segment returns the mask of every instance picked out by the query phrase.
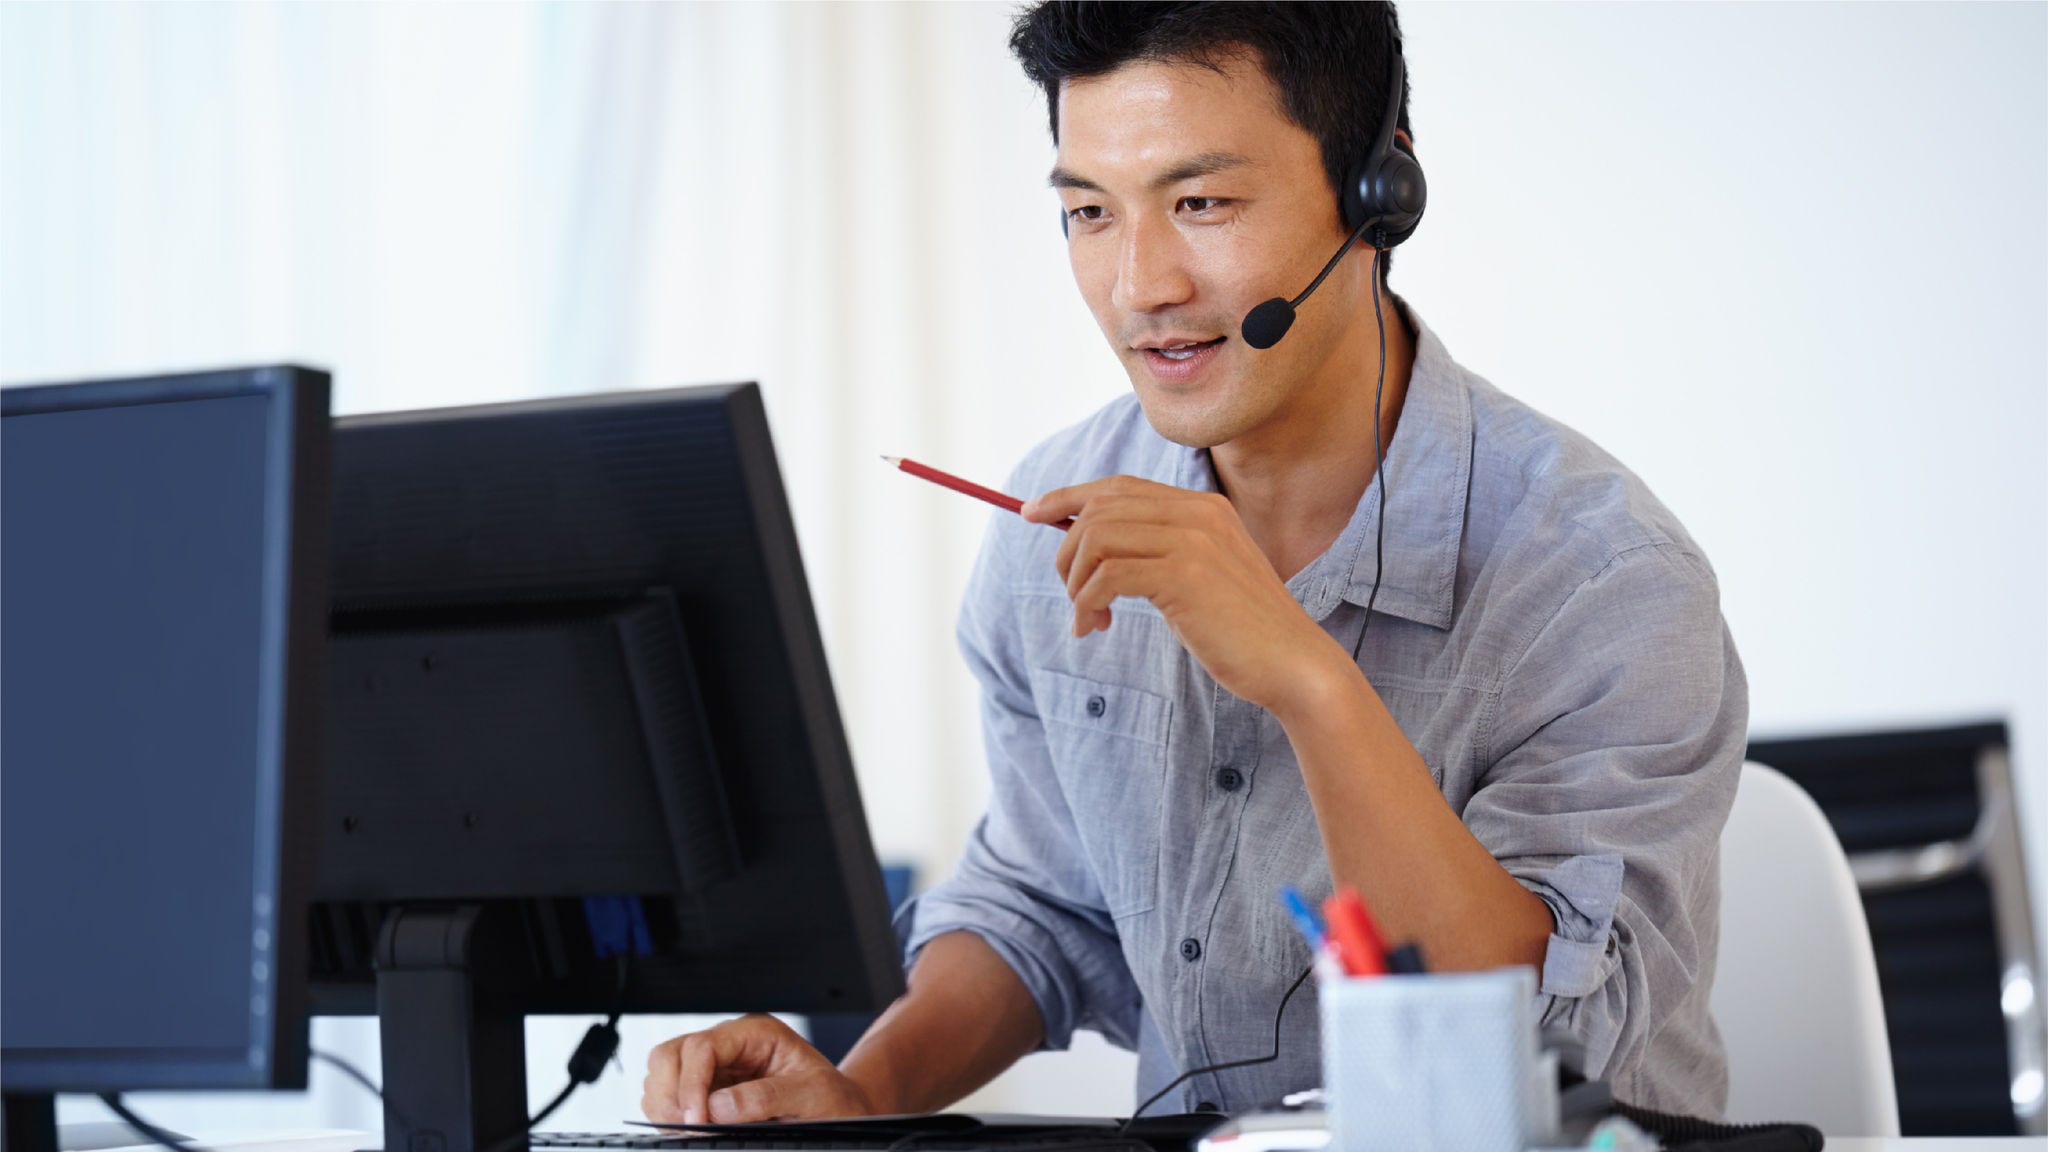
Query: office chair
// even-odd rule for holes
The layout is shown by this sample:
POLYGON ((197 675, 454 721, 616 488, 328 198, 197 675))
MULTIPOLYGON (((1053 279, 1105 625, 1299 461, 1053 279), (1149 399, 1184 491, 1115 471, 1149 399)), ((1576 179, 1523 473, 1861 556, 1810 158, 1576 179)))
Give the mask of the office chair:
POLYGON ((1890 1137, 1899 1135, 1898 1111, 1886 1027, 1872 944, 1859 894, 1843 849, 1819 807, 1799 786, 1774 769, 1753 762, 1744 764, 1735 803, 1721 841, 1722 904, 1718 969, 1709 1004, 1726 1044, 1730 1072, 1729 1121, 1797 1120, 1812 1123, 1830 1137, 1890 1137))
POLYGON ((2030 901, 2010 738, 2006 724, 1997 720, 1940 727, 1823 734, 1751 741, 1748 759, 1771 765, 1792 779, 1820 805, 1848 853, 1874 944, 1885 1006, 1903 1136, 2048 1135, 2048 1009, 2034 917, 2030 901))

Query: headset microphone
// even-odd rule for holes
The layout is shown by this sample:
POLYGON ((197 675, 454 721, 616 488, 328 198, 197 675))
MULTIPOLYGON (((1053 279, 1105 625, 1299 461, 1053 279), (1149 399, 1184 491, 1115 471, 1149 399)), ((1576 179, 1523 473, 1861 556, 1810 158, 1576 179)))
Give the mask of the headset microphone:
POLYGON ((1308 287, 1291 300, 1280 297, 1271 298, 1254 307, 1246 316, 1241 326, 1241 336, 1252 348, 1262 350, 1272 347, 1288 332, 1296 317, 1295 308, 1321 285, 1342 258, 1375 221, 1368 220, 1357 228, 1325 265, 1308 287))

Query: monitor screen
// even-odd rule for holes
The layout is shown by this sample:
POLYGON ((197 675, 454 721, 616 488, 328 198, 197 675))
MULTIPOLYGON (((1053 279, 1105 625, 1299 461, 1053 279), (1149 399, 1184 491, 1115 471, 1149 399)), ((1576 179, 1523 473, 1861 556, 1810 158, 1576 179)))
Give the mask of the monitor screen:
POLYGON ((326 378, 280 369, 9 390, 0 431, 0 692, 0 1039, 8 1090, 266 1086, 303 1077, 303 1054, 278 1059, 279 1014, 304 1008, 279 988, 302 981, 300 960, 286 969, 283 846, 291 580, 325 575, 292 571, 295 409, 312 406, 326 423, 326 378))

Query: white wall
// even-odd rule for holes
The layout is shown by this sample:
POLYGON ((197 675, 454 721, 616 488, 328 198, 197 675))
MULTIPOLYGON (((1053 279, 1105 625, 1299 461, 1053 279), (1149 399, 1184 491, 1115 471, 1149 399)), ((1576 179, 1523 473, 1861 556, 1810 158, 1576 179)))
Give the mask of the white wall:
MULTIPOLYGON (((982 801, 972 686, 951 650, 951 614, 984 519, 979 508, 884 471, 874 453, 903 453, 996 481, 1031 442, 1120 393, 1125 383, 1073 292, 1056 229, 1042 106, 1004 53, 1007 6, 105 6, 0 6, 0 378, 10 382, 289 358, 335 368, 341 412, 741 378, 763 381, 878 846, 931 876, 945 868, 982 801)), ((1466 364, 1609 446, 1680 513, 1714 559, 1749 672, 1757 730, 1782 734, 2004 715, 2012 720, 2036 907, 2048 924, 2048 6, 2035 5, 1457 5, 1405 8, 1420 154, 1432 181, 1429 220, 1401 257, 1394 281, 1466 364)), ((1103 1112, 1128 1104, 1128 1058, 1100 1052, 1034 1059, 979 1103, 1103 1112)), ((353 1087, 317 1071, 314 1093, 252 1106, 146 1098, 169 1122, 375 1123, 353 1087)), ((635 1106, 644 1051, 676 1023, 638 1021, 616 1072, 562 1113, 564 1124, 612 1127, 635 1106)), ((537 1022, 534 1093, 551 1086, 581 1021, 537 1022)), ((362 1052, 362 1022, 331 1022, 325 1042, 362 1052)))

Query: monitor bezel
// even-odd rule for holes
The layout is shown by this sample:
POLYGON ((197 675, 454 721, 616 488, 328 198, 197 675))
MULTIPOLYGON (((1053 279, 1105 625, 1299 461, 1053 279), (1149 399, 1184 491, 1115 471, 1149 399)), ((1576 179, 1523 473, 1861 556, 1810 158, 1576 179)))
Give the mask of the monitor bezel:
POLYGON ((261 625, 257 831, 254 887, 269 902, 267 916, 258 905, 257 927, 267 930, 272 944, 266 952, 250 941, 250 963, 270 965, 266 996, 259 1002, 253 980, 248 1045, 234 1048, 0 1048, 0 1081, 9 1093, 306 1088, 309 1002, 306 968, 306 916, 316 830, 328 591, 330 375, 295 364, 160 375, 0 388, 0 418, 248 396, 267 398, 261 625))

